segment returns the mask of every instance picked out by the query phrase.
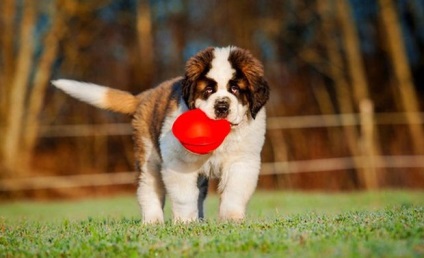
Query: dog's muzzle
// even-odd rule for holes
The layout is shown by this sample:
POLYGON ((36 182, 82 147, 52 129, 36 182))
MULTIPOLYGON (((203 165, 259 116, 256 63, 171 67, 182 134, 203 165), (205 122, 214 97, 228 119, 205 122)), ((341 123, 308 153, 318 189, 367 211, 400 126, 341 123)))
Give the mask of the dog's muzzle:
POLYGON ((216 100, 214 107, 215 114, 217 118, 223 119, 227 117, 229 113, 230 109, 229 110, 230 104, 230 99, 227 97, 226 97, 216 100))

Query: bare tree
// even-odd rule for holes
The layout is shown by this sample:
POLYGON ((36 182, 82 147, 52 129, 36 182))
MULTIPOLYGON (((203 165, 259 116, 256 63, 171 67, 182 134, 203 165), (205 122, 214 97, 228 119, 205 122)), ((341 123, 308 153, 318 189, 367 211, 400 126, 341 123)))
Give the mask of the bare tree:
POLYGON ((148 0, 139 0, 137 8, 137 28, 138 44, 139 54, 138 59, 140 63, 140 69, 141 79, 142 83, 148 86, 152 85, 152 81, 154 69, 154 59, 153 36, 152 31, 151 10, 150 5, 148 0))
MULTIPOLYGON (((0 2, 0 6, 2 15, 0 16, 1 22, 0 44, 1 44, 0 51, 1 62, 0 77, 0 83, 3 87, 0 87, 0 121, 6 121, 7 111, 6 111, 9 101, 8 97, 11 86, 15 67, 14 48, 14 41, 15 37, 14 24, 16 9, 16 4, 14 0, 5 0, 0 2)), ((0 130, 6 125, 4 124, 0 124, 0 130)), ((3 137, 0 137, 0 144, 4 144, 2 142, 3 137)), ((1 135, 5 135, 3 131, 0 131, 1 135)))
MULTIPOLYGON (((328 57, 330 62, 329 69, 329 74, 335 84, 336 98, 340 111, 347 114, 354 113, 353 101, 349 89, 349 83, 345 76, 343 59, 336 38, 338 37, 336 33, 337 27, 336 22, 336 18, 334 14, 334 1, 331 0, 327 1, 321 1, 319 5, 319 10, 321 14, 323 24, 325 45, 327 46, 328 57)), ((358 148, 359 136, 355 127, 349 126, 343 126, 343 130, 346 137, 348 147, 351 153, 355 157, 361 156, 358 148)), ((345 115, 341 117, 343 124, 348 124, 345 115)), ((354 158, 355 163, 359 162, 354 158)))
POLYGON ((389 48, 389 53, 394 71, 395 77, 398 87, 399 96, 404 110, 405 111, 409 129, 412 139, 412 143, 416 154, 423 155, 424 153, 424 136, 422 126, 415 122, 421 120, 419 113, 419 106, 416 92, 414 86, 410 69, 407 58, 402 34, 398 17, 392 0, 379 0, 381 11, 382 24, 386 33, 387 41, 389 48))
POLYGON ((24 124, 25 100, 27 93, 31 70, 33 63, 34 42, 33 37, 33 32, 36 16, 36 2, 31 0, 25 0, 22 8, 23 8, 22 20, 19 33, 20 47, 18 51, 16 66, 13 73, 13 77, 10 82, 10 90, 7 96, 8 98, 6 110, 6 121, 2 151, 4 163, 7 171, 18 171, 19 163, 19 153, 22 146, 22 132, 24 124))
MULTIPOLYGON (((370 99, 369 88, 366 77, 365 70, 360 49, 359 37, 356 28, 352 15, 351 7, 348 0, 342 0, 338 1, 335 1, 337 10, 338 17, 341 27, 341 31, 345 46, 348 66, 348 70, 354 94, 354 100, 355 106, 359 108, 362 102, 370 99)), ((370 189, 379 187, 378 176, 376 168, 372 166, 368 166, 358 174, 365 188, 370 189)), ((362 149, 361 152, 365 157, 370 157, 370 155, 379 156, 381 152, 378 140, 378 135, 375 129, 371 129, 374 133, 374 137, 364 137, 360 140, 371 140, 372 142, 361 144, 371 149, 362 149)), ((369 125, 374 128, 374 124, 369 125)), ((366 120, 371 122, 374 120, 366 120)), ((371 165, 374 163, 370 162, 371 165)))
POLYGON ((26 107, 27 110, 24 123, 22 151, 23 159, 23 163, 28 163, 31 155, 36 143, 39 131, 39 117, 43 104, 47 87, 51 76, 53 62, 56 60, 60 40, 66 32, 65 19, 70 16, 72 16, 72 10, 66 10, 67 5, 63 5, 63 0, 56 1, 56 5, 49 9, 49 14, 51 22, 51 26, 44 38, 43 45, 43 52, 37 64, 35 64, 35 77, 32 85, 32 89, 29 95, 29 101, 26 107))

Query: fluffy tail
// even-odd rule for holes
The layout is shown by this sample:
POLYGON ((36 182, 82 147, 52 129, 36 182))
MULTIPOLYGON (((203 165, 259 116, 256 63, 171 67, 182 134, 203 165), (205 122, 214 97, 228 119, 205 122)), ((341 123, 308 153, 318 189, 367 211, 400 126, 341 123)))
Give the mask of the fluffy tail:
POLYGON ((52 84, 56 87, 62 90, 68 94, 80 100, 88 103, 99 108, 110 110, 116 112, 127 114, 134 114, 138 105, 138 101, 135 96, 127 92, 109 88, 107 87, 94 84, 81 82, 70 80, 61 79, 59 80, 52 81, 52 84))

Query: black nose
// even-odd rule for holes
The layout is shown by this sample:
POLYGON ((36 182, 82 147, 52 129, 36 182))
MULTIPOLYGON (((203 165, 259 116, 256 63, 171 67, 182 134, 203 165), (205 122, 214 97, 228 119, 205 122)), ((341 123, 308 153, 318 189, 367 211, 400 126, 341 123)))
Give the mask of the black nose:
POLYGON ((217 118, 225 118, 228 116, 229 110, 229 104, 230 100, 227 98, 222 98, 224 99, 220 99, 215 102, 214 111, 215 109, 215 114, 217 118))

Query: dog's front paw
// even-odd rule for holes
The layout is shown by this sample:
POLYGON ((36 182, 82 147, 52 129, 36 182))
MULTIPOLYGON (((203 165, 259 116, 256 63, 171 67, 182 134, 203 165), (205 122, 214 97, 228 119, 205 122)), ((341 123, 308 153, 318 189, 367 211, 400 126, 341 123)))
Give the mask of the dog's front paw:
POLYGON ((144 213, 143 216, 143 224, 163 224, 164 222, 164 218, 163 213, 149 214, 144 213))
POLYGON ((196 217, 184 218, 178 217, 174 217, 173 222, 176 224, 187 224, 193 222, 198 221, 198 218, 196 217))
POLYGON ((196 221, 198 220, 198 212, 195 206, 191 208, 186 206, 182 206, 174 205, 173 210, 173 222, 176 223, 180 223, 184 224, 196 221))
POLYGON ((244 211, 240 211, 232 210, 234 211, 229 210, 227 211, 221 211, 219 216, 221 220, 226 221, 236 221, 236 222, 244 220, 245 216, 245 215, 244 211))

